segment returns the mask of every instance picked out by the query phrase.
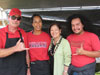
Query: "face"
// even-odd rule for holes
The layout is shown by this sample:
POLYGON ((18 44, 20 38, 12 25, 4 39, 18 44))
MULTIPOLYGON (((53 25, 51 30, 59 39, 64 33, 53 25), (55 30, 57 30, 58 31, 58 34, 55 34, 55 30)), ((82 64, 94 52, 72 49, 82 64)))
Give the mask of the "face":
POLYGON ((76 18, 72 20, 71 23, 72 27, 72 31, 76 34, 82 34, 84 32, 83 27, 84 27, 79 18, 76 18))
POLYGON ((22 16, 16 15, 12 16, 9 16, 8 18, 10 27, 12 27, 16 28, 20 25, 21 17, 22 16))
POLYGON ((51 37, 52 36, 55 40, 55 38, 59 38, 61 33, 61 29, 60 29, 55 25, 53 25, 50 30, 51 37))
POLYGON ((41 31, 42 27, 42 21, 40 17, 39 16, 35 16, 33 21, 32 26, 33 26, 35 31, 41 31))

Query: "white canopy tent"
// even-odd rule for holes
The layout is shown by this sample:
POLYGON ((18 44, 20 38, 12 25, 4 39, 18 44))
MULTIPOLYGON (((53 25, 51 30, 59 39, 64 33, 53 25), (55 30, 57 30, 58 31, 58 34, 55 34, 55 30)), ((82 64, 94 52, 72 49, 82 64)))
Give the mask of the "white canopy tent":
POLYGON ((0 7, 0 28, 5 27, 8 22, 7 19, 7 13, 3 10, 4 9, 0 7))

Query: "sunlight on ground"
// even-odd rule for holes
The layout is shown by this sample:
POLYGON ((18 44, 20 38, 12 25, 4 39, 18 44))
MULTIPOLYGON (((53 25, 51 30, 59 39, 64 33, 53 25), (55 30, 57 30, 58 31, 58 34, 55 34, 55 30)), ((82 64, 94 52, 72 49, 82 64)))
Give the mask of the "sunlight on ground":
POLYGON ((94 75, 100 75, 100 72, 96 72, 96 74, 94 75))

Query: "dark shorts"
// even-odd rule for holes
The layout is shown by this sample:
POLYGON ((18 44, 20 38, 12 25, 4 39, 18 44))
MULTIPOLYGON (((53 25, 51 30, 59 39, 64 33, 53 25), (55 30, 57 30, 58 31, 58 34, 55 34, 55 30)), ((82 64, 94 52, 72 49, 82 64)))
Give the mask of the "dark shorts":
POLYGON ((31 62, 31 75, 50 75, 50 71, 49 62, 47 61, 34 61, 36 62, 31 62))

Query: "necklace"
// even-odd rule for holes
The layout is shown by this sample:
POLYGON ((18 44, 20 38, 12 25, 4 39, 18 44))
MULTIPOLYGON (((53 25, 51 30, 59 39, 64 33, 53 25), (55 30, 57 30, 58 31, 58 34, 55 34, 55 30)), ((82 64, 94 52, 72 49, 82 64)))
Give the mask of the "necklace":
POLYGON ((54 55, 56 51, 59 46, 60 42, 61 44, 62 37, 60 37, 60 39, 58 43, 56 43, 54 50, 55 51, 51 50, 53 45, 53 41, 51 41, 51 46, 50 50, 49 50, 51 55, 54 56, 54 55))

